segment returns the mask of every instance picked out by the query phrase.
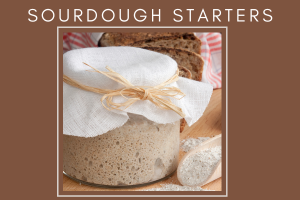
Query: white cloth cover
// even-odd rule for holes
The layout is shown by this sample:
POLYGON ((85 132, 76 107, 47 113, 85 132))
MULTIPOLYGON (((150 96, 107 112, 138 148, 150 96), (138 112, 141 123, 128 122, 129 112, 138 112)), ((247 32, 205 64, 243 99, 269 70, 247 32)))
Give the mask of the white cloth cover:
MULTIPOLYGON (((69 51, 63 55, 63 73, 82 84, 103 89, 119 89, 124 87, 124 86, 97 72, 92 72, 91 68, 83 64, 84 62, 101 71, 107 71, 106 66, 123 76, 135 86, 154 86, 166 81, 176 73, 177 67, 177 63, 171 57, 155 52, 133 47, 108 47, 96 48, 98 47, 73 50, 69 51)), ((182 118, 177 113, 171 110, 164 110, 157 107, 148 100, 142 101, 138 101, 124 111, 116 110, 109 111, 103 107, 100 100, 103 95, 79 89, 63 82, 63 134, 84 137, 94 137, 105 133, 111 130, 122 126, 129 118, 127 113, 132 113, 142 115, 150 120, 160 124, 172 123, 182 118)), ((169 85, 177 87, 187 95, 180 100, 170 98, 175 105, 181 108, 186 115, 185 118, 189 126, 196 122, 202 115, 209 102, 214 87, 209 84, 180 77, 178 81, 169 85)), ((126 100, 120 96, 116 96, 112 101, 120 103, 126 100)))

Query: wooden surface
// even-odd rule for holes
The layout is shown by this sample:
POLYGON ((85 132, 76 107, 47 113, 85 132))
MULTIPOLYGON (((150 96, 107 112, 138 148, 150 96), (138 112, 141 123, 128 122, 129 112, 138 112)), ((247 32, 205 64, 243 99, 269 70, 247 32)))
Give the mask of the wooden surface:
MULTIPOLYGON (((221 134, 222 129, 221 122, 222 121, 221 114, 222 111, 221 106, 221 89, 218 89, 213 92, 210 102, 203 115, 197 122, 190 127, 186 126, 184 130, 180 136, 181 141, 188 138, 207 137, 212 137, 221 134)), ((167 179, 161 181, 153 184, 141 187, 123 189, 121 188, 110 189, 106 188, 93 187, 85 185, 82 185, 64 175, 63 176, 63 191, 136 191, 149 189, 159 187, 161 187, 161 184, 169 184, 171 183, 181 185, 177 178, 177 173, 175 173, 167 179)), ((212 190, 221 191, 221 178, 202 186, 202 188, 212 190)), ((179 161, 185 155, 184 151, 180 150, 179 155, 179 161)))

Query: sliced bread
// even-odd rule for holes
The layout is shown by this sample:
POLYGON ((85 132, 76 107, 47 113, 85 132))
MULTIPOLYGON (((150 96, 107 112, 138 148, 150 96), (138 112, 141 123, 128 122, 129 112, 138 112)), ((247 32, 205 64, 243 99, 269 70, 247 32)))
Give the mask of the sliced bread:
POLYGON ((106 32, 108 33, 104 33, 99 41, 98 46, 102 47, 111 46, 125 46, 129 44, 133 43, 137 41, 145 40, 157 37, 170 36, 174 36, 191 35, 195 35, 191 32, 106 32))
POLYGON ((186 35, 176 36, 166 36, 153 38, 145 40, 137 41, 127 45, 130 46, 139 47, 141 46, 156 47, 160 47, 179 48, 184 49, 199 54, 201 53, 201 40, 193 34, 184 34, 186 35))
POLYGON ((178 66, 182 66, 186 68, 191 72, 193 81, 194 80, 200 81, 202 80, 202 76, 204 61, 200 55, 193 52, 187 50, 171 48, 163 47, 149 47, 143 46, 141 48, 161 53, 169 56, 172 58, 177 62, 178 66))

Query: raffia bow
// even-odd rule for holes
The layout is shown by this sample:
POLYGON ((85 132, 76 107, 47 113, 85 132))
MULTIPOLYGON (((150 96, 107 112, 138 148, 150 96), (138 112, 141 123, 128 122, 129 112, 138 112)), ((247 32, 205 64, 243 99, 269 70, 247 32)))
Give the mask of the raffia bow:
POLYGON ((108 67, 105 68, 110 72, 104 72, 100 71, 93 67, 85 63, 84 64, 92 68, 95 72, 100 73, 117 82, 125 86, 124 88, 116 90, 102 89, 88 86, 81 84, 67 76, 63 74, 63 81, 68 84, 77 88, 96 93, 105 95, 101 99, 102 105, 108 110, 116 109, 117 110, 122 110, 121 107, 125 107, 124 109, 130 106, 134 103, 139 100, 148 100, 160 108, 168 110, 172 110, 179 114, 181 117, 185 117, 185 115, 182 111, 182 109, 173 104, 170 99, 161 96, 170 97, 180 100, 186 95, 178 88, 174 87, 166 87, 166 85, 170 84, 178 80, 179 71, 178 68, 175 75, 168 80, 159 85, 153 87, 147 86, 135 86, 122 76, 108 67), (128 100, 123 103, 113 103, 113 96, 121 96, 128 100), (181 98, 176 98, 177 95, 182 96, 181 98), (104 100, 106 100, 106 105, 104 104, 104 100))

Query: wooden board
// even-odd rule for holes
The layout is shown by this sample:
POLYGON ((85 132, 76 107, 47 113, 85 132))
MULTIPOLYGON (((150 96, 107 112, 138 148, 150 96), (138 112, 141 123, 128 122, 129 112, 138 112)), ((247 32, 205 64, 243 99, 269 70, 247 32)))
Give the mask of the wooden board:
MULTIPOLYGON (((213 93, 210 102, 203 115, 197 122, 190 127, 185 127, 184 131, 181 133, 180 137, 181 141, 188 138, 208 137, 212 137, 221 134, 222 128, 221 123, 222 119, 221 116, 222 112, 221 105, 221 96, 222 90, 218 89, 213 91, 213 93)), ((113 188, 111 189, 107 188, 91 187, 93 186, 82 185, 64 175, 63 176, 63 191, 136 191, 149 189, 159 187, 161 187, 161 184, 169 184, 171 183, 180 185, 180 184, 177 178, 177 173, 175 173, 167 179, 161 181, 153 184, 141 187, 131 188, 126 189, 118 188, 113 188)), ((209 183, 201 188, 212 190, 221 191, 221 178, 209 183)), ((180 150, 179 155, 179 160, 185 155, 184 151, 180 150)))

